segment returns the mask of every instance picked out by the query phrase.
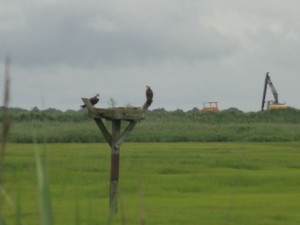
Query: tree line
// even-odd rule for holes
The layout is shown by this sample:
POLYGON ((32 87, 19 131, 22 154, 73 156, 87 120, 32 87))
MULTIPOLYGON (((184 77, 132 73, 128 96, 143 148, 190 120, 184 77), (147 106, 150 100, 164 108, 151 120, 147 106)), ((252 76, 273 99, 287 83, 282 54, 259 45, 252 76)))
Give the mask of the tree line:
MULTIPOLYGON (((180 109, 173 111, 168 111, 163 108, 150 110, 146 111, 146 119, 155 120, 175 121, 182 122, 188 120, 206 123, 262 123, 260 122, 269 123, 300 123, 300 110, 294 108, 280 109, 272 111, 254 112, 244 112, 238 109, 232 108, 218 112, 208 113, 203 113, 196 108, 186 112, 180 109)), ((32 121, 63 122, 81 122, 90 120, 87 110, 83 109, 77 111, 73 110, 69 110, 63 111, 51 108, 44 110, 39 110, 36 106, 32 110, 28 110, 19 108, 9 108, 9 116, 12 122, 28 122, 32 121)), ((2 109, 0 109, 1 118, 0 119, 2 122, 2 109)))

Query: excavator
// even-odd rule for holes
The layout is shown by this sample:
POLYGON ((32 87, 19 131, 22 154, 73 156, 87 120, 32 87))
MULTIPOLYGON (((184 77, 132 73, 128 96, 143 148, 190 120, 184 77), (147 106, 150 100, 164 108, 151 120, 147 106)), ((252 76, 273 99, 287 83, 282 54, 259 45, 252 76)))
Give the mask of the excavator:
POLYGON ((273 84, 269 75, 269 72, 266 73, 266 74, 264 86, 263 95, 261 110, 262 112, 264 109, 266 94, 268 84, 270 89, 274 97, 274 100, 268 101, 267 102, 267 109, 270 111, 276 109, 283 109, 288 108, 288 105, 284 103, 279 103, 278 96, 278 94, 273 84))

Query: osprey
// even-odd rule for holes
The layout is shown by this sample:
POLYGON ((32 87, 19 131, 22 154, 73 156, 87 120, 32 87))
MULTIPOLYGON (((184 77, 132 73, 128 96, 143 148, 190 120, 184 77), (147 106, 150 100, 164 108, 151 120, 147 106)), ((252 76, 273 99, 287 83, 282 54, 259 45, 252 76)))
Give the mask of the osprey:
MULTIPOLYGON (((101 95, 97 94, 96 95, 96 96, 89 98, 89 100, 93 106, 94 105, 99 101, 99 96, 101 95)), ((80 106, 83 108, 87 107, 86 106, 85 104, 80 106)))
POLYGON ((150 106, 153 100, 153 92, 151 88, 149 88, 151 87, 147 85, 146 88, 146 99, 147 99, 146 103, 149 107, 150 106))

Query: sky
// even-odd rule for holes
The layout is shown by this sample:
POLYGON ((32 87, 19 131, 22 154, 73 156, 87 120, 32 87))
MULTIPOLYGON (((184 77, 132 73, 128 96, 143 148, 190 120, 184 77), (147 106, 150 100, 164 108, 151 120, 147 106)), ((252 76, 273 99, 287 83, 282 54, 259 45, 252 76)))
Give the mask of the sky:
MULTIPOLYGON (((300 77, 300 0, 255 0, 249 1, 235 0, 72 0, 0 0, 0 46, 1 62, 0 93, 4 93, 4 62, 6 57, 10 56, 11 93, 10 106, 31 109, 36 106, 41 109, 54 108, 62 110, 72 109, 77 111, 82 103, 81 97, 92 97, 99 92, 100 100, 96 107, 109 107, 111 97, 115 101, 117 106, 142 106, 145 101, 145 86, 150 85, 154 93, 154 101, 149 109, 165 108, 167 110, 202 108, 203 102, 217 101, 221 110, 234 107, 244 111, 260 111, 264 81, 266 72, 270 73, 271 79, 279 95, 279 101, 300 109, 299 93, 300 77)), ((272 94, 268 88, 267 100, 274 100, 272 94)))

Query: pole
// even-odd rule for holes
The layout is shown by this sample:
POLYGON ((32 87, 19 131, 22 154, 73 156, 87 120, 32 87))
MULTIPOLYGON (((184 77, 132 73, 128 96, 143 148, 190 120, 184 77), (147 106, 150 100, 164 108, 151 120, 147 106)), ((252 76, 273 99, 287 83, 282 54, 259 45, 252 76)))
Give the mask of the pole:
POLYGON ((121 122, 121 120, 112 120, 112 134, 111 155, 111 161, 110 182, 110 213, 112 214, 116 214, 117 212, 117 201, 118 189, 119 169, 119 149, 120 151, 119 145, 117 142, 120 136, 121 122))

